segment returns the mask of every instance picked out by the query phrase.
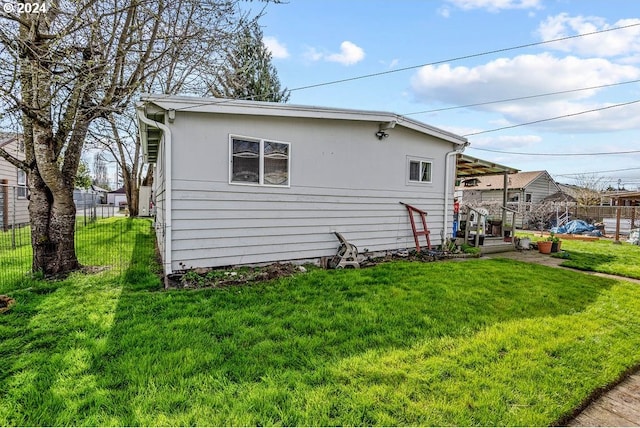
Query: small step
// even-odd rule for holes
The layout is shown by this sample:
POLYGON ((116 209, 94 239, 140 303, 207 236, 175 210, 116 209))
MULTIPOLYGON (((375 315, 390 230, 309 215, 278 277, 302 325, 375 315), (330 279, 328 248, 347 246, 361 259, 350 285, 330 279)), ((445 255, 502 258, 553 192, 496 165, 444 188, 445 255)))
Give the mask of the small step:
POLYGON ((506 242, 502 239, 497 240, 485 239, 484 245, 480 246, 481 252, 483 254, 495 253, 515 251, 515 246, 510 242, 506 242))

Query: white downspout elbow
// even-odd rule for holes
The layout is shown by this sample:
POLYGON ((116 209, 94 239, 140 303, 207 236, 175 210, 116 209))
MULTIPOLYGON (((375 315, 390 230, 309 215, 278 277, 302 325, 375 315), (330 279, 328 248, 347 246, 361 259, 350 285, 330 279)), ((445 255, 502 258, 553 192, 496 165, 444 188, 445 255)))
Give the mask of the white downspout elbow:
MULTIPOLYGON (((445 157, 445 178, 444 199, 443 228, 442 241, 443 246, 448 233, 447 231, 452 229, 448 226, 449 205, 449 189, 451 185, 450 180, 451 173, 450 168, 450 158, 460 153, 462 153, 469 144, 467 141, 462 147, 447 153, 445 157)), ((453 171, 454 179, 455 181, 456 162, 453 162, 453 171)))
POLYGON ((163 261, 165 277, 165 282, 168 275, 172 273, 172 173, 171 168, 172 138, 170 128, 164 124, 158 122, 147 117, 142 109, 138 107, 137 111, 139 120, 149 126, 157 128, 163 131, 165 147, 164 159, 165 191, 165 235, 164 256, 163 261))

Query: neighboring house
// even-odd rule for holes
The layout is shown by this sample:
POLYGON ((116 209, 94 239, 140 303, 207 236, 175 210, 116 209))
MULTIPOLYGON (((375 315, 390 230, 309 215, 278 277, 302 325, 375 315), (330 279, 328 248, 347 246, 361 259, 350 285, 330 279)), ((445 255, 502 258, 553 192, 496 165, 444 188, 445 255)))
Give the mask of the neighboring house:
MULTIPOLYGON (((560 187, 546 171, 531 171, 507 175, 507 202, 509 207, 525 213, 529 210, 532 204, 536 204, 561 191, 560 187)), ((467 178, 456 187, 456 191, 462 193, 462 203, 479 205, 502 204, 504 196, 504 175, 492 175, 474 178, 467 178)), ((519 215, 517 219, 516 227, 523 227, 524 215, 519 215)))
POLYGON ((98 199, 98 204, 106 204, 107 200, 107 195, 109 191, 103 188, 96 185, 91 185, 91 190, 97 195, 98 199))
MULTIPOLYGON (((514 174, 508 174, 507 195, 508 202, 513 203, 537 203, 549 196, 560 191, 559 186, 546 171, 533 171, 529 172, 521 172, 514 174)), ((475 201, 480 202, 501 202, 503 199, 504 179, 504 175, 492 175, 475 178, 466 178, 456 189, 461 190, 465 202, 475 201)))
POLYGON ((548 197, 545 200, 556 202, 562 202, 570 204, 572 203, 575 204, 579 197, 582 190, 579 186, 571 185, 567 184, 557 183, 560 191, 555 194, 548 197))
POLYGON ((107 205, 113 205, 117 207, 122 207, 126 206, 127 202, 125 189, 126 188, 122 187, 114 191, 107 192, 107 205))
POLYGON ((340 244, 333 232, 338 232, 362 251, 381 251, 415 247, 407 211, 401 201, 428 212, 427 223, 431 232, 431 245, 438 245, 451 229, 456 153, 467 145, 465 138, 392 113, 310 107, 275 103, 164 96, 144 96, 138 110, 145 160, 157 165, 153 191, 156 211, 156 232, 166 274, 185 269, 294 260, 306 260, 334 256, 340 244))
POLYGON ((91 185, 88 189, 74 189, 74 201, 76 208, 76 213, 79 215, 84 214, 83 211, 89 208, 94 208, 99 205, 106 204, 108 192, 107 190, 95 185, 91 185))
MULTIPOLYGON (((26 172, 22 171, 11 164, 2 157, 0 157, 0 229, 5 230, 14 227, 18 227, 29 224, 27 176, 26 172)), ((24 144, 19 135, 13 134, 0 134, 0 147, 10 154, 21 160, 25 160, 24 148, 24 144)))

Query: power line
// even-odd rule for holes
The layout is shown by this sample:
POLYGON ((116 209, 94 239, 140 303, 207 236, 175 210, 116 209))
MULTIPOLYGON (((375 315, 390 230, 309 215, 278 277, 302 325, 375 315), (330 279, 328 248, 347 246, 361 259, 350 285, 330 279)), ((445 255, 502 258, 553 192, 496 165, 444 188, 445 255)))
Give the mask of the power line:
POLYGON ((304 86, 296 88, 290 90, 291 92, 300 90, 304 90, 319 87, 358 80, 406 71, 431 65, 434 65, 479 57, 497 53, 537 46, 597 34, 628 28, 640 25, 640 23, 637 23, 624 26, 617 27, 580 34, 544 41, 520 45, 513 47, 504 48, 473 54, 417 65, 391 70, 342 79, 321 83, 304 86))
MULTIPOLYGON (((498 49, 436 61, 397 69, 357 76, 298 87, 288 90, 291 92, 344 83, 406 71, 415 69, 431 65, 435 65, 483 56, 520 49, 543 45, 593 35, 640 26, 640 22, 628 25, 569 36, 533 43, 519 45, 512 47, 498 49)), ((182 107, 175 110, 185 110, 199 107, 205 105, 216 105, 230 102, 231 100, 226 99, 224 100, 216 100, 209 103, 200 103, 189 106, 182 107)), ((252 100, 254 96, 253 96, 235 100, 252 100)), ((261 94, 261 96, 270 95, 275 93, 261 94)))
POLYGON ((597 171, 589 172, 574 173, 560 174, 553 174, 560 177, 565 177, 578 176, 588 174, 599 174, 603 173, 620 172, 636 170, 640 170, 640 167, 632 167, 634 168, 629 168, 610 170, 597 171))
POLYGON ((633 104, 640 102, 640 100, 635 100, 629 102, 617 104, 612 105, 595 109, 588 110, 549 118, 513 125, 498 128, 466 134, 461 136, 466 137, 477 135, 509 129, 540 123, 576 116, 588 113, 606 110, 608 109, 625 106, 633 104))
POLYGON ((546 156, 544 157, 553 156, 593 156, 614 155, 629 154, 640 153, 640 150, 609 152, 587 153, 542 153, 520 152, 506 151, 490 149, 482 148, 475 148, 470 145, 469 149, 505 154, 523 155, 532 156, 546 156))
POLYGON ((508 102, 557 95, 575 92, 597 89, 640 82, 640 79, 636 80, 615 83, 589 87, 547 93, 503 99, 483 102, 463 105, 459 106, 454 106, 435 109, 419 111, 408 113, 404 113, 403 116, 418 115, 416 114, 430 113, 465 108, 480 106, 491 104, 508 102))

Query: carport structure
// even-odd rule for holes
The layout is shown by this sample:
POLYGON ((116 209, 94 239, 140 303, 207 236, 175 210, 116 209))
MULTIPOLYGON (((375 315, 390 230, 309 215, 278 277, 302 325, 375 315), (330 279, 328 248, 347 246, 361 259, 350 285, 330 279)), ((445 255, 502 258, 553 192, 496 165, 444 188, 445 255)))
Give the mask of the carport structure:
POLYGON ((507 224, 508 183, 509 185, 508 175, 520 172, 518 169, 493 162, 473 157, 460 152, 457 156, 456 181, 467 178, 502 174, 504 178, 502 212, 502 224, 507 224))
MULTIPOLYGON (((640 192, 622 192, 613 198, 617 207, 616 212, 616 222, 615 241, 619 242, 620 231, 621 209, 622 206, 640 206, 640 192)), ((633 229, 635 226, 635 208, 631 215, 631 228, 633 229)))

